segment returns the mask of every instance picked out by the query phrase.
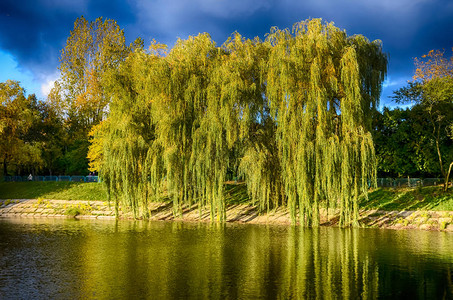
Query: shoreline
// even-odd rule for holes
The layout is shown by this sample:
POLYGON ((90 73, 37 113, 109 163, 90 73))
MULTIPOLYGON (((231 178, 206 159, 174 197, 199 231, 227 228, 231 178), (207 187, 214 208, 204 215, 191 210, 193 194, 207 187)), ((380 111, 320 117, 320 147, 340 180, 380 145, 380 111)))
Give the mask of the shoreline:
MULTIPOLYGON (((104 201, 64 200, 30 199, 12 199, 0 200, 0 218, 65 218, 88 219, 116 219, 114 206, 104 201)), ((453 211, 427 211, 423 210, 407 211, 361 210, 359 214, 359 222, 361 227, 395 229, 414 229, 436 231, 453 232, 453 211)), ((260 224, 291 225, 290 215, 287 209, 282 207, 272 210, 267 213, 259 214, 255 206, 244 204, 226 206, 226 222, 260 224)), ((173 215, 172 202, 162 203, 150 203, 151 216, 147 220, 160 221, 179 221, 202 222, 211 222, 208 208, 200 211, 197 206, 183 207, 182 217, 173 215)), ((321 226, 338 226, 338 214, 329 208, 329 216, 326 209, 321 209, 321 226)), ((120 210, 118 219, 134 219, 131 210, 120 210)))

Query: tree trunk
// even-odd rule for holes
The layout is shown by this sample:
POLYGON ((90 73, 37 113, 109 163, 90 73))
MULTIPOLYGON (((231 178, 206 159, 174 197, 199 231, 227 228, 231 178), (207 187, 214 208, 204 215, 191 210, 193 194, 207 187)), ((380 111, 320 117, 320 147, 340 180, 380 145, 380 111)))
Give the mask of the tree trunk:
MULTIPOLYGON (((440 168, 441 173, 444 178, 445 182, 444 183, 444 191, 447 191, 448 189, 448 184, 449 176, 451 168, 451 163, 450 166, 448 173, 444 171, 443 165, 442 158, 440 150, 439 142, 440 138, 440 125, 439 123, 439 127, 437 130, 437 134, 435 137, 436 144, 436 148, 438 156, 440 168)), ((436 131, 436 127, 434 127, 434 134, 436 131)))
POLYGON ((441 174, 443 177, 445 181, 444 182, 444 190, 445 192, 448 188, 447 183, 448 182, 447 175, 443 167, 442 157, 439 144, 440 138, 440 123, 438 123, 437 128, 435 122, 433 119, 432 111, 432 107, 427 111, 429 112, 430 120, 432 124, 433 128, 433 130, 432 134, 435 140, 437 154, 438 156, 439 163, 441 174))
POLYGON ((5 154, 3 162, 3 176, 7 176, 7 159, 5 154))
POLYGON ((445 193, 447 191, 448 191, 449 180, 449 176, 453 165, 453 161, 452 163, 450 163, 448 171, 446 174, 444 188, 445 193))

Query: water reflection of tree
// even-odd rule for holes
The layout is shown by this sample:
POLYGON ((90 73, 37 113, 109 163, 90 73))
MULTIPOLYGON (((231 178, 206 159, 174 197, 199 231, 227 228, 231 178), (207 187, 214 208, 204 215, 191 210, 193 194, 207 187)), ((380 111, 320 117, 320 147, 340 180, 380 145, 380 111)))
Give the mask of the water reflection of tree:
POLYGON ((281 286, 286 288, 281 290, 280 297, 285 298, 320 299, 352 299, 356 298, 369 299, 377 298, 379 284, 378 267, 375 263, 371 263, 367 254, 359 258, 358 238, 356 230, 331 230, 327 231, 322 229, 309 230, 292 226, 288 235, 288 258, 286 267, 287 271, 287 283, 281 286))
POLYGON ((274 299, 353 299, 398 298, 406 297, 439 299, 452 297, 451 256, 453 238, 448 235, 429 232, 325 228, 309 229, 292 226, 247 226, 216 224, 199 224, 142 222, 127 227, 123 224, 114 231, 101 235, 88 231, 83 235, 86 243, 82 248, 85 253, 83 262, 86 294, 96 290, 96 295, 125 296, 137 295, 150 298, 245 299, 267 298, 274 299))
POLYGON ((286 274, 283 280, 285 284, 280 285, 279 296, 284 298, 319 299, 354 299, 397 298, 408 297, 414 299, 421 298, 436 299, 449 298, 453 297, 450 268, 452 264, 451 257, 447 252, 452 241, 448 236, 427 232, 400 232, 376 230, 358 230, 354 229, 346 230, 321 228, 313 230, 293 227, 288 232, 286 274))

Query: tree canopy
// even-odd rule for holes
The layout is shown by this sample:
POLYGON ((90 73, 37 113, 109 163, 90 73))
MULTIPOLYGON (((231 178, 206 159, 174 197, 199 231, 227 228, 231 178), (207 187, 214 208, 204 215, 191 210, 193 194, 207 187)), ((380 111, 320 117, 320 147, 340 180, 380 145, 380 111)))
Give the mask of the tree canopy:
POLYGON ((181 213, 183 205, 197 205, 210 208, 212 219, 225 220, 224 183, 229 169, 238 170, 245 180, 252 199, 262 210, 288 205, 294 222, 315 226, 319 224, 319 203, 340 208, 342 226, 357 221, 358 198, 366 194, 369 184, 374 182, 376 171, 374 147, 370 132, 371 126, 371 113, 377 108, 382 82, 386 72, 387 58, 379 41, 370 42, 363 36, 349 36, 331 23, 327 24, 317 18, 295 24, 292 31, 273 28, 264 41, 246 39, 236 32, 219 48, 207 33, 179 41, 168 52, 166 46, 155 43, 147 51, 138 46, 111 75, 106 90, 111 100, 109 117, 95 129, 92 148, 102 162, 97 163, 114 199, 132 207, 137 214, 147 214, 147 202, 160 195, 168 196, 173 200, 175 213, 181 213))
POLYGON ((8 80, 0 84, 0 162, 3 166, 3 175, 14 174, 20 174, 26 172, 33 173, 38 172, 44 169, 52 170, 55 166, 55 152, 58 151, 57 146, 55 142, 60 134, 60 124, 54 110, 45 102, 37 100, 36 96, 32 94, 27 97, 25 95, 25 91, 17 81, 8 80))
POLYGON ((59 70, 61 75, 48 96, 47 102, 57 111, 63 122, 64 131, 61 137, 63 146, 62 163, 65 174, 87 174, 89 159, 87 158, 89 142, 89 134, 93 128, 106 118, 109 110, 110 96, 106 94, 106 89, 112 73, 124 60, 134 47, 142 42, 138 38, 131 46, 126 46, 124 33, 115 20, 98 18, 94 21, 88 21, 82 16, 75 21, 74 28, 71 32, 61 53, 59 70))
POLYGON ((430 131, 429 139, 432 141, 431 148, 437 155, 440 173, 445 179, 445 191, 448 187, 449 178, 453 162, 453 154, 452 141, 449 137, 453 137, 452 133, 453 125, 453 56, 448 58, 444 56, 444 51, 432 50, 429 53, 419 58, 415 58, 415 65, 416 69, 413 78, 413 82, 410 82, 407 87, 402 88, 395 92, 394 99, 398 102, 413 101, 418 106, 422 108, 427 117, 427 121, 423 123, 430 131))

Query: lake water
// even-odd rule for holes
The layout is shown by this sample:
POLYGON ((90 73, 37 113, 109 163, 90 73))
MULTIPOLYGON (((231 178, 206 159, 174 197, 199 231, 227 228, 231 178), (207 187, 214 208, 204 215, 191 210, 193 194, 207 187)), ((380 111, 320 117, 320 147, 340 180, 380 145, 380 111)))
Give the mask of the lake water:
POLYGON ((292 226, 276 226, 166 222, 37 219, 2 219, 0 223, 0 299, 205 299, 299 299, 372 299, 377 298, 434 299, 453 298, 453 234, 440 232, 324 228, 308 229, 292 226))

